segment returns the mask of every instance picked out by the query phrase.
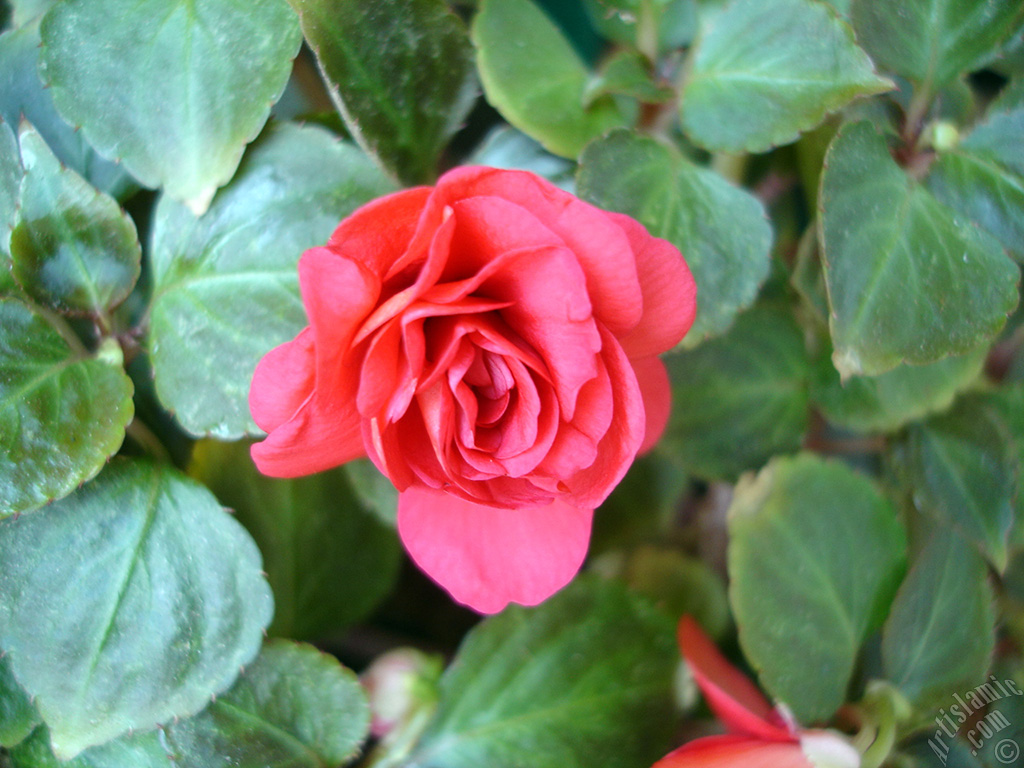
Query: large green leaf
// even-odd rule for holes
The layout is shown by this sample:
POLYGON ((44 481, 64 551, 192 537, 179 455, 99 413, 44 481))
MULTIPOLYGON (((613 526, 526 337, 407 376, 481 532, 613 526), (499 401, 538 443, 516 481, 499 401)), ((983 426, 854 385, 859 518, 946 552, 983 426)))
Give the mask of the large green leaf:
POLYGON ((897 2, 879 2, 875 0, 852 0, 851 18, 861 44, 882 67, 933 89, 952 80, 961 73, 977 67, 996 52, 1000 42, 1009 35, 1024 12, 1024 8, 1018 0, 901 0, 897 2))
POLYGON ((191 434, 231 438, 259 432, 249 413, 247 398, 252 374, 259 359, 273 347, 290 339, 307 323, 298 293, 296 263, 303 250, 325 241, 340 220, 362 203, 393 189, 373 163, 356 147, 339 142, 319 128, 282 125, 253 147, 232 183, 218 195, 205 215, 197 218, 177 202, 165 197, 157 207, 153 228, 154 293, 150 328, 154 370, 159 397, 191 434))
POLYGON ((41 74, 50 87, 56 107, 106 157, 118 159, 143 185, 164 188, 171 197, 188 202, 195 211, 204 211, 215 190, 234 175, 246 143, 259 134, 272 106, 283 90, 301 41, 297 20, 284 0, 62 0, 43 17, 41 74))
POLYGON ((265 477, 254 467, 246 442, 224 443, 207 439, 195 447, 190 473, 209 487, 222 503, 230 507, 253 535, 264 558, 264 566, 275 597, 275 619, 269 630, 270 635, 312 640, 360 621, 388 593, 397 575, 401 552, 394 530, 361 507, 342 470, 333 470, 302 479, 286 480, 265 477))
POLYGON ((134 224, 113 198, 95 189, 73 171, 63 167, 37 132, 30 126, 23 124, 19 141, 25 172, 20 191, 20 210, 10 237, 10 249, 14 276, 28 295, 37 301, 63 312, 101 315, 127 298, 140 274, 141 248, 134 224))
POLYGON ((682 345, 691 347, 708 337, 722 333, 732 322, 737 312, 751 304, 769 271, 772 231, 763 208, 755 197, 736 187, 712 171, 695 165, 676 151, 651 138, 626 131, 616 131, 601 140, 593 142, 582 155, 578 179, 579 196, 603 208, 627 214, 642 222, 653 235, 669 240, 683 253, 694 275, 698 291, 698 317, 682 345))
MULTIPOLYGON (((158 731, 150 731, 123 736, 86 750, 70 760, 59 760, 54 754, 50 744, 50 734, 46 726, 41 726, 9 753, 13 768, 168 768, 168 754, 161 744, 161 737, 158 731)), ((193 768, 193 766, 183 766, 180 768, 193 768)))
POLYGON ((512 607, 472 629, 441 681, 439 708, 404 766, 408 768, 511 768, 528 764, 533 768, 618 768, 647 765, 666 751, 673 727, 672 678, 678 659, 671 622, 615 583, 580 578, 562 592, 535 609, 512 607))
POLYGON ((132 383, 123 371, 121 351, 115 341, 107 342, 95 357, 71 348, 59 332, 43 317, 16 299, 0 299, 0 518, 34 509, 71 492, 74 488, 94 476, 122 444, 125 428, 133 416, 132 383))
POLYGON ((902 365, 877 376, 851 376, 844 383, 828 357, 822 357, 816 366, 811 392, 812 399, 830 421, 838 425, 860 431, 894 431, 910 422, 949 407, 957 393, 976 381, 984 365, 988 349, 982 347, 965 355, 946 358, 937 362, 921 366, 902 365))
POLYGON ((959 528, 964 536, 978 545, 1001 571, 1007 563, 1007 539, 1014 520, 1014 502, 1017 490, 1018 458, 1008 426, 980 395, 961 399, 952 411, 914 426, 908 433, 902 456, 907 481, 912 489, 915 501, 923 511, 959 528))
POLYGON ((205 488, 164 466, 122 459, 111 464, 98 478, 41 513, 0 521, 0 550, 5 554, 0 577, 0 647, 8 654, 17 679, 31 695, 49 728, 54 753, 63 760, 133 729, 141 730, 200 711, 212 696, 231 686, 241 666, 255 657, 272 614, 272 597, 261 571, 260 555, 251 538, 205 488))
POLYGON ((960 218, 904 173, 890 156, 883 139, 867 121, 843 126, 829 149, 821 189, 823 263, 831 310, 830 324, 835 351, 832 359, 842 375, 878 375, 903 363, 926 364, 950 355, 964 354, 997 333, 1017 301, 1018 270, 996 240, 960 218))
POLYGON ((839 463, 804 454, 796 457, 774 459, 760 474, 740 481, 730 510, 729 547, 730 597, 744 653, 758 671, 762 683, 774 697, 790 706, 801 723, 827 719, 842 702, 861 646, 870 631, 882 623, 904 568, 905 535, 892 507, 868 479, 839 463))
POLYGON ((357 752, 369 729, 369 710, 365 696, 355 675, 333 658, 307 645, 278 640, 267 643, 255 661, 245 669, 231 689, 219 696, 199 715, 166 727, 166 746, 174 763, 191 768, 333 768, 345 762, 357 752))
POLYGON ((132 187, 133 182, 122 166, 107 160, 98 155, 79 132, 61 118, 54 106, 51 91, 41 83, 38 71, 40 48, 39 23, 33 23, 21 29, 8 31, 0 35, 0 117, 16 131, 22 116, 36 128, 63 164, 72 169, 102 191, 118 196, 132 187))
POLYGON ((571 193, 575 194, 575 163, 545 151, 543 146, 525 134, 507 125, 502 125, 489 133, 465 163, 473 165, 483 165, 497 168, 527 170, 540 176, 571 193))
POLYGON ((697 31, 697 9, 695 0, 583 0, 583 5, 596 29, 605 37, 616 42, 651 53, 681 47, 690 43, 697 31))
POLYGON ((663 445, 680 459, 686 470, 703 479, 733 479, 742 471, 759 468, 775 454, 798 450, 808 423, 808 391, 810 368, 801 329, 788 311, 766 306, 755 308, 741 315, 726 335, 704 343, 694 350, 665 357, 673 390, 673 405, 663 445))
POLYGON ((540 142, 553 153, 574 159, 587 143, 610 129, 628 123, 627 116, 611 97, 604 96, 583 107, 590 74, 569 43, 548 17, 530 0, 482 0, 472 28, 473 42, 477 49, 477 63, 487 99, 508 122, 540 142))
POLYGON ((386 167, 407 183, 430 182, 436 176, 438 156, 452 134, 459 128, 477 94, 471 49, 464 25, 443 0, 376 0, 370 4, 361 0, 289 0, 300 16, 303 33, 316 54, 322 72, 347 126, 360 143, 386 167))
POLYGON ((941 151, 927 178, 928 187, 936 197, 992 234, 1020 261, 1024 259, 1024 80, 1009 88, 993 107, 985 121, 973 129, 960 143, 946 151, 941 151))
POLYGON ((955 534, 945 529, 936 529, 916 559, 897 595, 883 632, 882 655, 886 677, 898 686, 911 701, 920 706, 940 703, 956 693, 968 690, 984 681, 994 646, 993 596, 987 582, 987 569, 984 560, 955 534))
POLYGON ((0 656, 0 747, 10 748, 19 743, 28 736, 41 721, 37 710, 31 699, 15 678, 10 666, 10 659, 6 656, 0 656))
POLYGON ((856 44, 851 30, 828 5, 810 0, 733 0, 714 20, 699 42, 680 102, 684 128, 697 143, 714 150, 759 152, 791 141, 854 98, 892 89, 892 83, 875 75, 871 61, 856 44))

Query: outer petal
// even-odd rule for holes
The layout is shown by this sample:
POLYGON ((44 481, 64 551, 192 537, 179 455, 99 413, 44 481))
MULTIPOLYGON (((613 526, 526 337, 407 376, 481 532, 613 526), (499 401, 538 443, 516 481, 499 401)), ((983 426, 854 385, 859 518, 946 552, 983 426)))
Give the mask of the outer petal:
POLYGON ((322 403, 313 395, 290 420, 274 429, 265 440, 252 446, 251 451, 253 459, 262 474, 274 477, 298 477, 329 469, 365 454, 360 429, 360 421, 350 403, 340 404, 336 407, 322 403))
POLYGON ((767 742, 745 737, 733 736, 713 736, 698 739, 685 745, 657 762, 652 768, 815 768, 805 756, 798 743, 767 742))
POLYGON ((643 301, 643 313, 637 325, 619 339, 629 358, 642 357, 658 354, 674 347, 685 335, 694 321, 697 304, 697 287, 688 266, 679 251, 668 241, 651 236, 642 224, 627 215, 608 213, 626 234, 635 254, 643 301))
POLYGON ((398 530, 405 547, 417 565, 449 592, 453 598, 482 613, 496 613, 511 602, 535 606, 568 583, 577 572, 586 554, 593 511, 574 508, 556 500, 549 505, 531 508, 505 509, 476 504, 443 492, 414 486, 400 494, 398 506, 398 530))
POLYGON ((796 741, 795 735, 788 729, 769 703, 748 678, 732 666, 722 655, 696 622, 690 616, 683 616, 678 628, 678 638, 681 650, 710 707, 732 732, 770 741, 796 741))
POLYGON ((371 272, 382 278, 393 264, 404 256, 416 230, 421 214, 432 191, 430 187, 418 187, 397 192, 374 200, 359 208, 340 223, 326 245, 340 256, 360 262, 371 272))
POLYGON ((657 356, 631 360, 644 404, 646 421, 644 438, 638 453, 643 453, 654 447, 660 439, 667 425, 671 407, 671 393, 670 384, 666 368, 657 356))
POLYGON ((270 432, 289 420, 312 393, 315 380, 315 360, 312 331, 307 327, 293 340, 274 348, 261 359, 255 370, 249 393, 250 410, 258 426, 266 432, 270 432))

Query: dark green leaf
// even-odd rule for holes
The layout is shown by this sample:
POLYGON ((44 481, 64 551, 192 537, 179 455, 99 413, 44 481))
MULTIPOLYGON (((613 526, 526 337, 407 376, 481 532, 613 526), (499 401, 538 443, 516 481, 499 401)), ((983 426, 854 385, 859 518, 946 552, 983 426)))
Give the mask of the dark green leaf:
POLYGON ((760 467, 775 454, 798 450, 808 423, 808 390, 810 369, 802 332, 788 311, 760 306, 741 315, 726 335, 704 343, 695 350, 665 357, 673 392, 673 406, 663 443, 693 475, 706 479, 733 479, 742 471, 760 467))
POLYGON ((477 94, 472 62, 472 50, 463 25, 442 0, 376 0, 370 4, 361 0, 289 0, 300 16, 303 33, 316 54, 322 72, 350 131, 371 154, 406 183, 431 182, 436 174, 438 156, 452 134, 459 128, 477 94))
POLYGON ((1024 80, 1010 88, 991 110, 986 120, 975 128, 955 147, 940 153, 927 178, 929 188, 937 198, 993 235, 1020 261, 1024 261, 1024 80))
POLYGON ((0 655, 0 747, 13 747, 27 737, 41 721, 37 710, 28 695, 16 680, 11 670, 9 658, 5 655, 0 655))
POLYGON ((345 762, 357 752, 369 729, 369 708, 356 676, 333 658, 308 645, 271 640, 252 664, 248 666, 230 690, 220 696, 202 713, 190 719, 176 722, 166 729, 166 743, 174 763, 190 768, 333 768, 345 762))
POLYGON ((589 146, 582 157, 578 178, 579 196, 603 208, 628 214, 643 223, 652 234, 669 240, 684 254, 698 286, 698 313, 693 327, 682 343, 689 348, 728 329, 738 311, 750 305, 768 274, 772 232, 762 205, 753 197, 710 170, 696 166, 669 147, 650 138, 626 131, 617 131, 589 146))
POLYGON ((844 383, 829 358, 823 357, 818 361, 811 393, 814 401, 830 421, 838 425, 860 431, 893 431, 912 421, 949 407, 957 393, 976 380, 982 370, 988 349, 983 347, 962 356, 946 358, 931 364, 918 366, 902 365, 878 376, 851 376, 844 383))
POLYGON ((20 135, 21 156, 25 171, 20 190, 20 210, 11 234, 10 247, 14 276, 28 295, 38 302, 63 312, 101 315, 123 301, 129 294, 140 274, 141 249, 134 224, 113 198, 95 189, 73 171, 63 168, 38 133, 24 123, 20 135))
POLYGON ((247 442, 223 443, 207 439, 196 446, 190 473, 209 487, 221 502, 234 510, 240 522, 252 533, 264 557, 264 566, 275 597, 275 617, 269 631, 272 636, 315 639, 359 621, 390 591, 398 571, 400 550, 395 532, 362 508, 340 469, 294 480, 273 479, 260 474, 251 460, 247 442))
POLYGON ((952 411, 914 426, 908 434, 905 447, 906 479, 913 491, 915 502, 923 511, 959 528, 965 537, 980 546, 989 559, 1002 571, 1007 561, 1007 538, 1013 522, 1018 460, 1007 425, 988 405, 982 396, 963 398, 952 411))
POLYGON ((874 0, 852 0, 851 18, 861 44, 883 68, 932 88, 945 84, 961 73, 977 67, 995 52, 1000 42, 1008 36, 1021 17, 1024 8, 1018 0, 902 0, 898 2, 878 2, 874 0))
POLYGON ((247 397, 253 371, 260 358, 273 347, 293 338, 306 322, 298 291, 296 263, 303 250, 325 241, 341 219, 358 206, 393 189, 369 159, 355 147, 337 141, 321 129, 283 124, 253 147, 232 183, 218 195, 205 215, 197 219, 183 206, 165 197, 156 210, 153 231, 154 292, 151 323, 153 364, 159 397, 190 433, 229 439, 259 432, 249 413, 247 397))
POLYGON ((41 25, 43 48, 40 71, 62 116, 80 128, 87 139, 105 156, 118 159, 147 187, 164 187, 168 194, 203 212, 217 188, 233 176, 246 143, 258 134, 285 85, 300 44, 300 34, 296 18, 283 0, 117 0, 62 0, 46 14, 41 25))
POLYGON ((737 487, 730 511, 729 573, 731 578, 730 597, 744 652, 759 673, 762 683, 774 697, 790 706, 801 723, 828 719, 845 699, 846 691, 862 642, 883 621, 904 569, 905 535, 890 504, 867 479, 840 463, 804 454, 794 458, 776 458, 758 476, 745 478, 737 487))
POLYGON ((0 518, 38 508, 52 499, 61 498, 97 473, 122 444, 125 428, 133 417, 132 383, 123 371, 121 351, 115 341, 108 342, 95 357, 72 349, 64 338, 44 318, 16 299, 0 299, 0 518))
POLYGON ((396 526, 398 491, 387 477, 382 474, 368 458, 360 458, 344 464, 343 470, 347 477, 348 483, 361 505, 375 514, 380 521, 393 528, 396 526))
POLYGON ((828 150, 820 197, 825 278, 828 287, 835 365, 842 375, 878 375, 902 363, 923 364, 967 352, 996 334, 1017 302, 1018 269, 995 240, 958 216, 905 174, 890 157, 884 140, 867 121, 844 126, 828 150))
POLYGON ((41 513, 0 522, 0 551, 4 551, 4 566, 0 574, 0 646, 8 653, 15 676, 32 696, 49 729, 54 753, 63 760, 133 729, 146 730, 159 723, 196 713, 234 681, 240 667, 255 656, 272 613, 272 597, 261 571, 260 555, 250 536, 220 506, 206 489, 169 468, 137 461, 115 461, 95 480, 41 513))
POLYGON ((827 5, 809 0, 733 0, 714 20, 697 45, 694 60, 680 102, 685 130, 699 144, 713 150, 758 152, 796 140, 800 132, 814 127, 830 112, 837 110, 856 97, 891 90, 892 83, 875 75, 871 61, 856 44, 851 30, 827 5))
POLYGON ((945 529, 936 529, 916 559, 895 599, 883 633, 882 656, 886 676, 917 706, 938 705, 956 693, 968 690, 984 681, 994 647, 993 596, 987 582, 987 569, 984 560, 955 534, 945 529))
POLYGON ((38 21, 20 29, 6 32, 0 35, 0 117, 16 131, 22 116, 36 128, 61 162, 85 178, 100 190, 119 197, 133 186, 133 181, 123 167, 105 159, 96 153, 82 134, 64 121, 55 109, 50 89, 45 88, 39 77, 40 39, 38 21))
POLYGON ((574 159, 587 143, 612 128, 626 124, 629 120, 611 97, 603 97, 584 107, 585 93, 590 76, 584 64, 550 19, 530 0, 482 0, 472 28, 473 42, 477 49, 477 63, 487 99, 508 122, 539 141, 553 153, 574 159))
POLYGON ((671 622, 614 583, 582 578, 536 609, 509 608, 472 629, 442 680, 437 713, 404 765, 408 768, 512 768, 527 763, 533 768, 619 768, 647 765, 666 752, 673 728, 672 677, 679 658, 671 622))
POLYGON ((71 760, 65 761, 58 760, 51 749, 49 730, 42 725, 28 738, 11 751, 10 756, 13 768, 168 768, 168 756, 161 744, 161 736, 155 731, 123 736, 86 750, 71 760))

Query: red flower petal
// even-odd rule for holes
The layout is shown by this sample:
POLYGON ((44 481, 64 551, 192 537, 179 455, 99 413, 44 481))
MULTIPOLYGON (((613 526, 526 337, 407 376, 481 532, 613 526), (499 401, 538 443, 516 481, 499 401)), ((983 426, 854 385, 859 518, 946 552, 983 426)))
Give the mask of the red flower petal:
POLYGON ((730 731, 770 741, 797 741, 794 735, 751 681, 728 662, 695 621, 690 616, 683 616, 678 628, 678 638, 681 649, 709 705, 730 731))
POLYGON ((370 202, 356 210, 341 222, 329 239, 327 247, 342 257, 359 262, 371 272, 382 279, 392 265, 405 254, 416 229, 425 204, 432 192, 431 187, 417 187, 390 194, 370 202))
POLYGON ((308 326, 293 340, 271 350, 258 363, 254 373, 249 395, 250 410, 258 426, 266 432, 270 432, 286 422, 296 413, 313 391, 315 380, 315 359, 312 331, 308 326))
POLYGON ((556 500, 549 505, 533 508, 503 509, 473 503, 447 493, 414 486, 400 494, 398 506, 398 529, 405 548, 417 565, 451 594, 453 598, 482 613, 496 613, 511 602, 535 606, 568 583, 577 572, 585 556, 590 534, 592 511, 574 508, 556 500))
POLYGON ((643 225, 628 216, 608 213, 626 234, 636 256, 639 279, 643 297, 643 314, 638 324, 628 333, 620 337, 620 341, 629 358, 644 357, 661 353, 674 347, 685 335, 694 321, 697 304, 697 287, 687 264, 674 245, 665 240, 651 236, 643 225))
POLYGON ((685 745, 658 761, 652 768, 815 768, 805 756, 798 743, 767 742, 740 736, 725 735, 700 738, 685 745))
POLYGON ((631 360, 643 400, 646 420, 644 438, 638 453, 644 453, 654 447, 660 439, 667 425, 671 407, 671 388, 666 368, 657 356, 631 360))

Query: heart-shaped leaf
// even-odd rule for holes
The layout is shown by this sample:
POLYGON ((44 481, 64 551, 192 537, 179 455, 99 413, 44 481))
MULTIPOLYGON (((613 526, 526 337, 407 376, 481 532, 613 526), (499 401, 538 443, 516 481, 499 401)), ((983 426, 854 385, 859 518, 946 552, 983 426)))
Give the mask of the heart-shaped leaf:
POLYGON ((177 717, 193 715, 233 682, 241 666, 255 657, 272 614, 272 597, 261 571, 260 555, 250 536, 220 506, 208 490, 165 466, 122 459, 111 464, 98 478, 41 513, 0 521, 0 551, 5 553, 0 578, 0 647, 7 653, 17 679, 32 696, 49 729, 54 753, 63 760, 133 729, 146 730, 177 717))
POLYGON ((246 144, 258 134, 285 85, 301 41, 297 18, 283 0, 62 0, 45 15, 41 27, 43 50, 40 72, 50 87, 56 107, 106 157, 118 159, 147 187, 163 187, 170 196, 187 202, 194 211, 203 212, 217 188, 233 176, 246 144))

